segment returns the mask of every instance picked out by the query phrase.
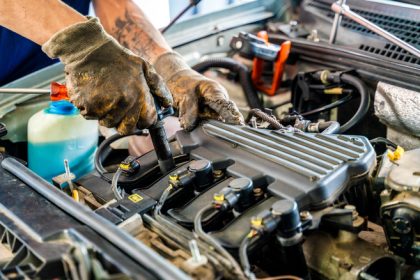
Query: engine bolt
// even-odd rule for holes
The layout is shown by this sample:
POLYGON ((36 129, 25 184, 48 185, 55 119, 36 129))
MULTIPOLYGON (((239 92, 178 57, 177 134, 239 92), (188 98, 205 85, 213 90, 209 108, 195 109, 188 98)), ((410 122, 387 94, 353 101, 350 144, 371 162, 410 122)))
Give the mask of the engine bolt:
POLYGON ((254 188, 253 191, 253 193, 255 197, 259 197, 263 195, 264 193, 262 189, 260 188, 254 188))
POLYGON ((213 173, 214 177, 217 179, 221 178, 223 175, 223 171, 221 170, 214 170, 213 173))
POLYGON ((307 220, 311 218, 312 216, 309 211, 302 211, 301 213, 300 211, 300 216, 301 220, 307 220))

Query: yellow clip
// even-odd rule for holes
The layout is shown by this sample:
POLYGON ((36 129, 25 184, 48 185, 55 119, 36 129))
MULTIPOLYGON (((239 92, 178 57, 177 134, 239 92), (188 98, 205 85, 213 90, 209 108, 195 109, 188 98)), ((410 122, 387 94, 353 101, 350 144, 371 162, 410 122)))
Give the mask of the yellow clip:
POLYGON ((121 170, 126 170, 130 169, 130 164, 126 163, 120 163, 119 168, 123 169, 121 170))
POLYGON ((222 193, 216 193, 215 195, 214 193, 213 200, 216 202, 223 202, 224 200, 224 194, 222 193))
POLYGON ((397 147, 394 151, 388 150, 387 157, 388 155, 389 160, 394 161, 398 160, 403 156, 404 152, 405 152, 403 148, 399 146, 397 146, 397 147))
POLYGON ((263 223, 263 219, 262 218, 257 216, 258 217, 252 217, 251 220, 251 225, 253 228, 257 228, 261 227, 263 223))
POLYGON ((177 174, 170 174, 169 176, 169 180, 172 181, 178 181, 179 177, 177 174))

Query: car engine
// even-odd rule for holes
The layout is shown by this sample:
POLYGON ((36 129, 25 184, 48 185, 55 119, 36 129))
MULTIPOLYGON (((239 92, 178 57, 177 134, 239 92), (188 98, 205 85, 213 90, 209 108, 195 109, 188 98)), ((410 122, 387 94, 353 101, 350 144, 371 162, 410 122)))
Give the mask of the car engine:
MULTIPOLYGON (((195 70, 219 81, 226 87, 246 118, 245 125, 233 125, 216 120, 203 120, 192 132, 181 130, 167 137, 163 125, 166 117, 176 115, 171 108, 157 107, 159 121, 147 130, 136 130, 129 137, 150 137, 155 149, 142 155, 130 154, 126 148, 116 148, 114 144, 126 138, 117 134, 102 138, 95 154, 95 170, 79 178, 72 178, 70 169, 48 182, 26 167, 25 140, 15 141, 11 117, 2 117, 9 131, 2 134, 0 161, 0 279, 342 279, 420 279, 420 144, 419 140, 420 58, 343 15, 332 45, 326 43, 336 14, 330 8, 335 2, 328 0, 304 0, 298 5, 293 1, 285 1, 289 8, 284 14, 251 21, 248 25, 211 31, 204 39, 188 38, 183 41, 177 35, 177 25, 167 37, 184 56, 197 46, 209 45, 207 53, 192 63, 195 70)), ((420 44, 420 19, 418 6, 398 3, 371 4, 379 1, 347 0, 352 10, 418 48, 420 44)), ((264 1, 248 4, 256 14, 264 1)))

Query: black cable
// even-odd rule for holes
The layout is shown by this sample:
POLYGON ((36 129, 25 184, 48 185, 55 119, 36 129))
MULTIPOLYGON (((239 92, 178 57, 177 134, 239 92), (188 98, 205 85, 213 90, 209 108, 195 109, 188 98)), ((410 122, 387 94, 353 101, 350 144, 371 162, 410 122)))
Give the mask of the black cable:
POLYGON ((277 108, 288 104, 291 103, 290 99, 289 101, 285 101, 271 106, 269 108, 273 110, 277 108))
POLYGON ((168 25, 161 30, 161 34, 163 34, 179 20, 185 13, 193 7, 199 4, 200 1, 201 3, 201 0, 190 0, 190 3, 179 13, 172 19, 168 25))
MULTIPOLYGON (((328 71, 325 80, 331 83, 337 82, 337 78, 341 82, 352 86, 356 89, 360 96, 360 102, 357 110, 355 114, 343 125, 341 127, 339 132, 344 133, 362 120, 367 113, 369 109, 370 103, 370 96, 367 90, 366 86, 362 80, 352 75, 345 73, 335 72, 329 73, 328 71)), ((321 75, 323 71, 319 71, 311 75, 315 78, 319 80, 321 75)), ((302 114, 300 115, 307 116, 308 112, 302 114)), ((312 111, 308 113, 313 113, 312 111)), ((316 113, 320 111, 316 111, 316 113)))
POLYGON ((220 244, 220 243, 211 236, 205 232, 204 231, 201 224, 203 215, 213 209, 214 209, 211 204, 199 210, 194 219, 194 230, 198 237, 209 244, 210 245, 215 249, 223 256, 230 261, 231 265, 235 272, 235 274, 241 278, 245 278, 244 277, 243 273, 240 267, 236 261, 220 244))
POLYGON ((348 102, 352 99, 352 95, 346 95, 346 96, 333 102, 329 104, 312 110, 302 113, 300 113, 300 115, 305 117, 311 115, 323 112, 340 106, 348 102))
POLYGON ((241 63, 230 58, 212 58, 199 63, 192 67, 196 72, 202 73, 206 71, 211 68, 222 68, 227 69, 233 72, 238 74, 239 80, 245 95, 248 104, 250 108, 264 109, 259 99, 257 90, 255 88, 252 81, 251 74, 247 67, 241 63))
POLYGON ((399 146, 398 145, 388 139, 387 139, 383 137, 379 137, 375 138, 368 141, 373 145, 378 144, 386 144, 384 145, 389 146, 395 149, 399 146))
POLYGON ((2 161, 1 166, 21 180, 25 184, 40 194, 56 206, 72 217, 89 227, 107 240, 120 250, 144 267, 148 271, 159 279, 186 279, 187 277, 183 272, 168 262, 147 246, 137 240, 126 232, 118 228, 114 224, 97 214, 89 208, 76 202, 66 194, 53 186, 19 162, 13 158, 7 158, 2 161))
POLYGON ((121 135, 117 133, 105 139, 99 146, 95 154, 94 161, 94 165, 96 170, 100 175, 100 176, 109 183, 113 182, 111 181, 113 180, 109 178, 104 175, 109 172, 103 167, 103 163, 109 155, 113 149, 109 146, 114 142, 125 137, 136 135, 137 136, 147 135, 144 130, 138 130, 134 132, 127 135, 121 135))
POLYGON ((351 119, 341 126, 340 133, 344 133, 355 125, 360 122, 367 113, 369 109, 370 103, 370 96, 367 90, 366 86, 362 80, 352 75, 344 73, 340 77, 341 81, 347 84, 349 84, 356 88, 360 96, 360 101, 359 106, 356 112, 351 119))

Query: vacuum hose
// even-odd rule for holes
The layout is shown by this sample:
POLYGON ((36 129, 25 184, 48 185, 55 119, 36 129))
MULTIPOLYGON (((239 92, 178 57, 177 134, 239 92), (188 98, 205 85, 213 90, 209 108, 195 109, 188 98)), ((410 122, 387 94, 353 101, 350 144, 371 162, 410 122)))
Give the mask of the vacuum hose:
POLYGON ((356 112, 352 118, 348 122, 341 126, 340 133, 344 133, 356 124, 360 122, 363 117, 367 114, 369 108, 370 102, 370 96, 363 81, 356 77, 348 74, 341 74, 341 81, 350 85, 354 86, 360 95, 360 101, 359 106, 356 112))
POLYGON ((238 73, 240 83, 243 89, 248 104, 250 108, 264 109, 259 100, 258 94, 254 86, 251 78, 251 74, 247 67, 241 63, 230 58, 212 58, 199 63, 192 67, 196 72, 202 73, 206 71, 211 68, 222 68, 227 69, 235 73, 238 73))

